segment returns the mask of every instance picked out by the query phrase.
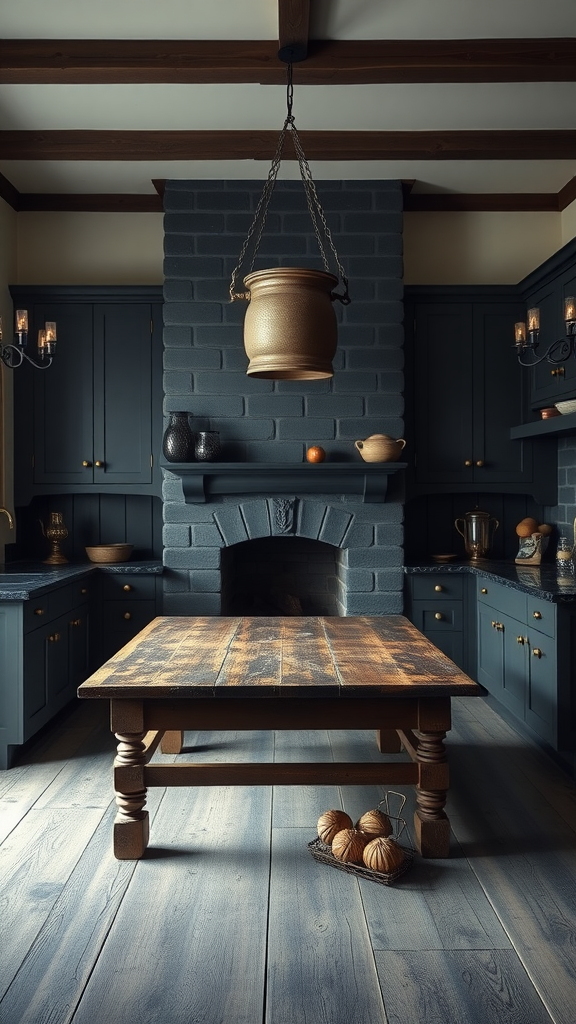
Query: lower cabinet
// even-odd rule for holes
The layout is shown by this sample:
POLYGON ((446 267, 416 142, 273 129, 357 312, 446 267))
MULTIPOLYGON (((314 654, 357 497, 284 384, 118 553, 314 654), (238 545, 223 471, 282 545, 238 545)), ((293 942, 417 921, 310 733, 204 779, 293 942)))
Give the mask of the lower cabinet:
POLYGON ((407 587, 405 613, 415 626, 464 671, 469 672, 473 635, 469 622, 468 579, 465 575, 451 574, 422 573, 406 576, 407 587))
POLYGON ((101 598, 100 663, 106 661, 132 638, 159 613, 159 602, 157 591, 161 577, 153 575, 123 573, 119 574, 102 573, 100 581, 101 589, 101 598))
POLYGON ((478 654, 477 679, 494 697, 539 738, 558 751, 569 741, 570 725, 570 706, 565 701, 569 694, 569 678, 570 650, 566 641, 570 632, 570 621, 563 621, 565 616, 570 616, 569 610, 514 589, 479 579, 477 583, 478 617, 478 654))
POLYGON ((70 582, 49 588, 25 601, 0 601, 0 769, 9 768, 15 748, 30 739, 76 696, 77 687, 102 663, 115 653, 160 611, 161 576, 152 574, 96 572, 92 570, 70 582))

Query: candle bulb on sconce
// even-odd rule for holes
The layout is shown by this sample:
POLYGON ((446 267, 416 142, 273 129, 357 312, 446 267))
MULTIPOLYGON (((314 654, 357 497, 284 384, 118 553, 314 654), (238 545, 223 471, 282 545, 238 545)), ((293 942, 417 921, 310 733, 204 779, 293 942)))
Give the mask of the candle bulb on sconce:
POLYGON ((15 319, 15 332, 18 346, 25 347, 27 343, 28 329, 28 314, 27 310, 16 310, 15 319))
POLYGON ((576 298, 569 296, 564 299, 564 311, 565 337, 552 342, 541 356, 537 354, 540 332, 540 311, 538 307, 533 307, 527 310, 527 323, 517 322, 514 326, 514 342, 519 363, 524 366, 534 366, 546 360, 554 366, 564 362, 572 355, 576 355, 576 298))

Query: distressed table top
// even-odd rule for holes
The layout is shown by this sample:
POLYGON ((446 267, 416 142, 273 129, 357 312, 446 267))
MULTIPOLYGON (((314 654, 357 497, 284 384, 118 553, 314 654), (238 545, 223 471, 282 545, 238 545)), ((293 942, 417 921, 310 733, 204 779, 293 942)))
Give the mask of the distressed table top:
POLYGON ((85 698, 159 698, 301 696, 307 697, 444 696, 480 695, 482 689, 429 641, 403 615, 376 617, 158 617, 78 688, 78 695, 85 698))

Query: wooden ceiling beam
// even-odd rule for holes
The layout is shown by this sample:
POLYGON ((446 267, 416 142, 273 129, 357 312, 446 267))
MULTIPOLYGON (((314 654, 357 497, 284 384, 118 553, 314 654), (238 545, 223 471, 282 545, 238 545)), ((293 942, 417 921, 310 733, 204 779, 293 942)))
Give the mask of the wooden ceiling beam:
POLYGON ((278 58, 282 61, 288 63, 297 63, 305 60, 307 56, 309 35, 310 0, 278 0, 278 25, 279 29, 278 58))
MULTIPOLYGON (((274 41, 84 40, 32 40, 0 39, 0 84, 133 84, 156 83, 242 83, 285 84, 285 64, 278 57, 278 43, 274 41)), ((308 41, 306 60, 294 65, 295 84, 369 84, 388 83, 576 81, 576 38, 554 39, 308 41)), ((302 23, 304 4, 294 1, 294 10, 299 9, 302 23)), ((298 31, 303 45, 304 30, 298 31)))
MULTIPOLYGON (((278 132, 265 130, 245 131, 175 131, 153 130, 117 131, 85 130, 21 131, 0 130, 0 151, 10 160, 114 161, 175 160, 272 160, 278 139, 278 132)), ((416 160, 572 160, 576 158, 576 130, 524 130, 515 131, 301 131, 299 135, 307 158, 321 160, 416 160)), ((284 159, 295 159, 292 142, 288 135, 284 159)))

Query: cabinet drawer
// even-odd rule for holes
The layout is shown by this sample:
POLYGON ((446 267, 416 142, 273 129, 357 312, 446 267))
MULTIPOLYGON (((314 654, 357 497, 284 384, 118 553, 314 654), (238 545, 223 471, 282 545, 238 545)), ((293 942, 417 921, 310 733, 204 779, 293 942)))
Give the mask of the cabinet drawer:
POLYGON ((91 592, 93 585, 93 580, 87 578, 82 580, 76 580, 52 591, 50 597, 51 615, 60 615, 80 606, 90 600, 91 592))
POLYGON ((147 600, 154 601, 156 594, 156 579, 154 575, 134 574, 103 574, 103 596, 106 601, 112 600, 135 601, 147 600))
POLYGON ((461 600, 463 593, 463 578, 454 574, 424 574, 419 576, 415 575, 410 578, 410 583, 412 595, 415 600, 440 601, 445 602, 447 598, 461 600))
POLYGON ((412 617, 415 625, 434 642, 433 633, 437 631, 461 631, 463 621, 462 602, 445 602, 432 605, 427 601, 414 601, 412 605, 412 617))
POLYGON ((112 633, 125 632, 133 636, 156 616, 156 606, 154 601, 141 601, 133 603, 130 599, 123 602, 119 601, 111 603, 105 606, 103 614, 104 630, 112 633))
POLYGON ((556 635, 556 606, 550 602, 534 599, 530 595, 526 595, 527 616, 526 621, 529 632, 534 629, 553 639, 556 635))
POLYGON ((23 616, 25 632, 32 631, 45 623, 52 617, 51 603, 52 593, 39 596, 32 596, 24 605, 23 616))
POLYGON ((488 580, 480 578, 477 582, 477 596, 479 605, 487 605, 522 622, 526 622, 526 604, 528 596, 522 592, 488 580))

